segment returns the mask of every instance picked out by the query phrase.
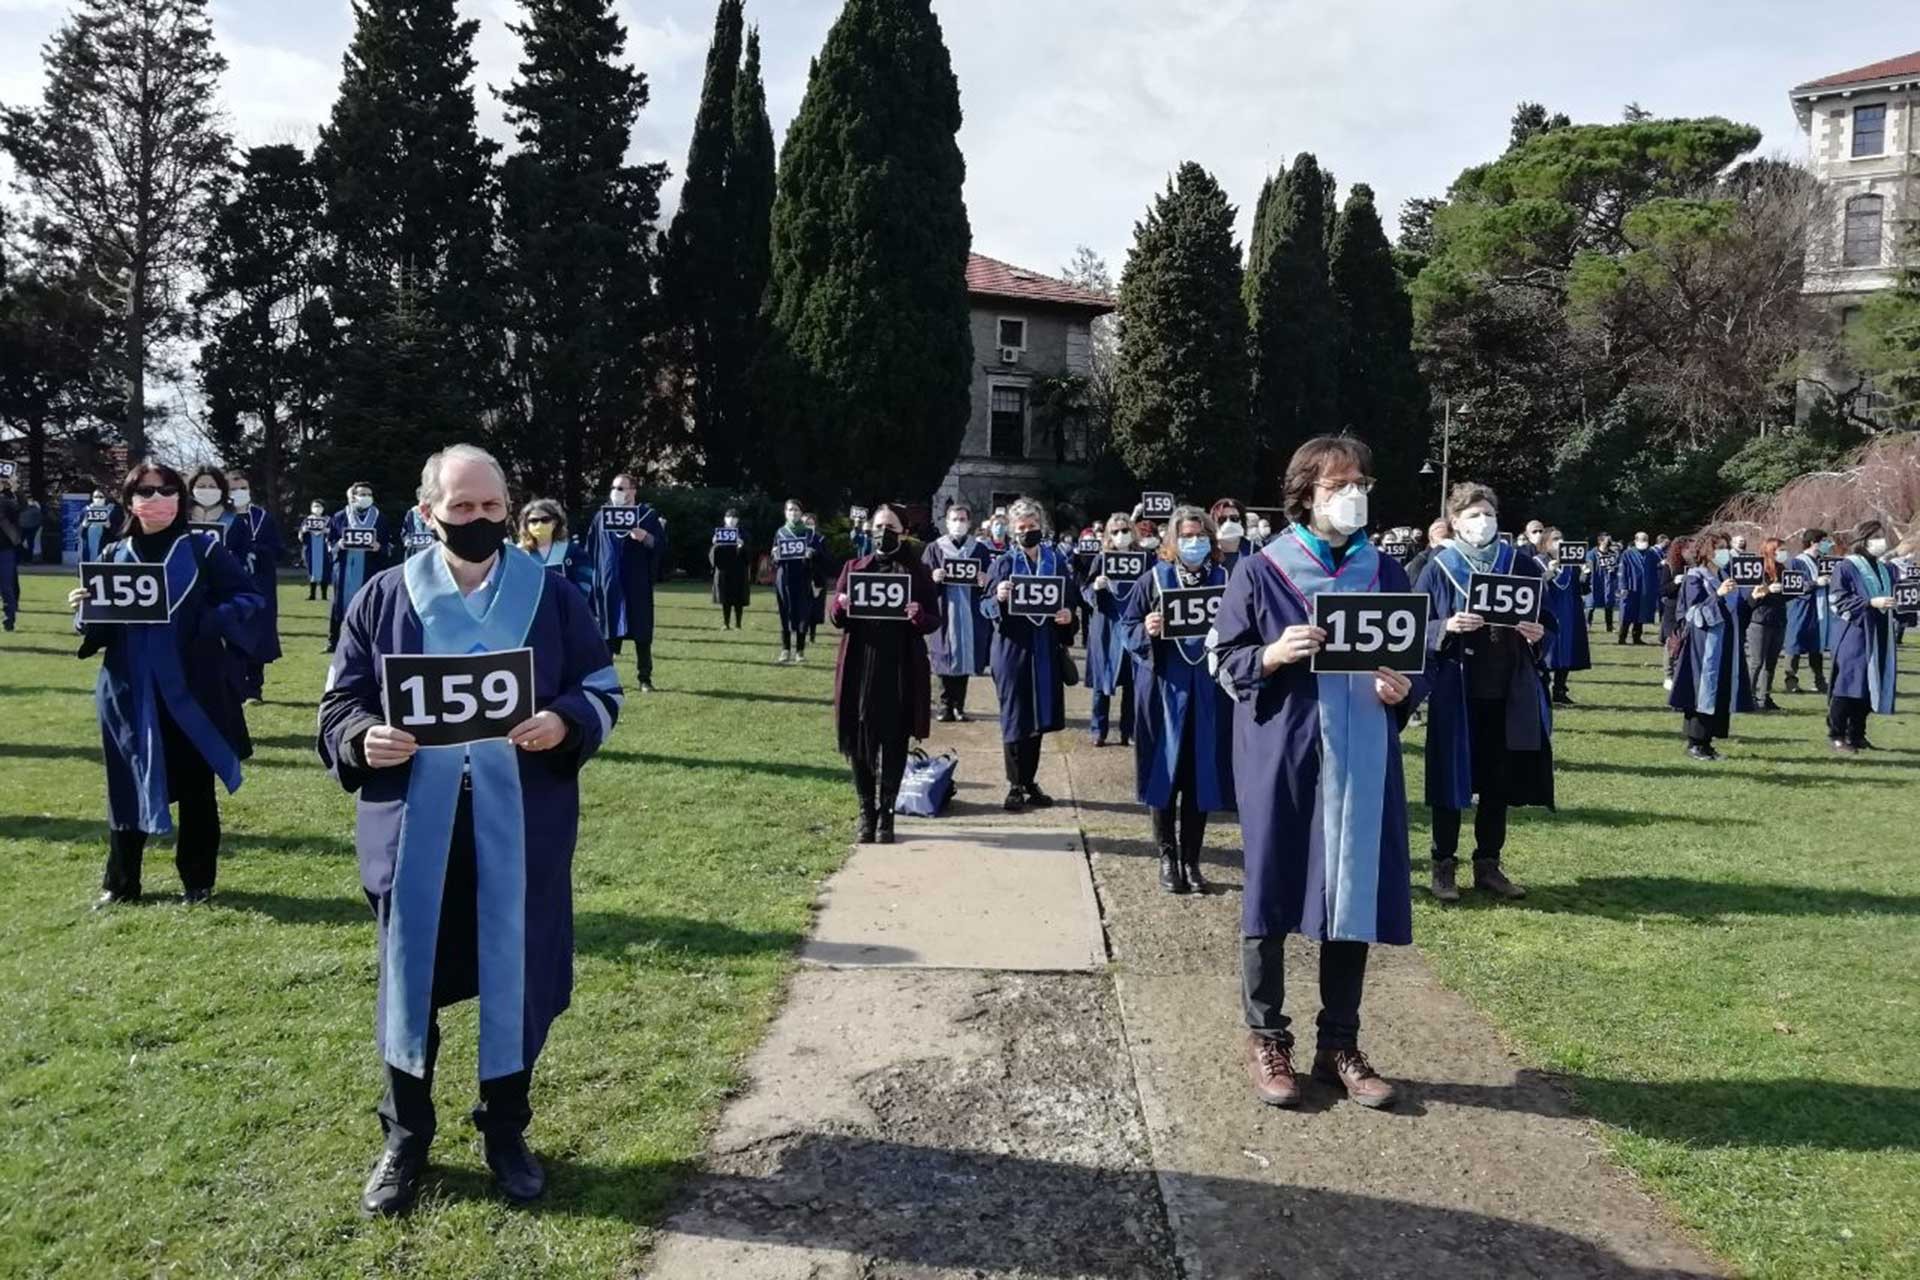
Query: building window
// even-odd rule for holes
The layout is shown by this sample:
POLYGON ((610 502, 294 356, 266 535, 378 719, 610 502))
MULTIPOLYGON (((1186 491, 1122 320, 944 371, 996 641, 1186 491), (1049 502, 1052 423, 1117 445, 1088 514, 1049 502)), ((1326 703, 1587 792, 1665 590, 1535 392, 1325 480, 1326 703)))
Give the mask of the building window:
MULTIPOLYGON (((1000 491, 991 492, 989 511, 1003 511, 1023 495, 1018 492, 1000 491)), ((988 524, 988 517, 984 516, 976 523, 983 525, 988 524)))
POLYGON ((1885 126, 1886 108, 1884 104, 1856 106, 1853 115, 1852 155, 1856 157, 1877 156, 1885 152, 1885 126))
POLYGON ((1024 387, 997 385, 991 388, 990 455, 995 458, 1025 458, 1026 449, 1027 395, 1024 387))
POLYGON ((1843 263, 1848 266, 1879 266, 1882 259, 1883 198, 1876 195, 1864 195, 1848 200, 1845 207, 1845 224, 1843 250, 1843 263))
POLYGON ((1026 320, 1017 318, 1000 318, 997 323, 998 337, 997 346, 1004 348, 1011 348, 1024 351, 1026 347, 1026 320))

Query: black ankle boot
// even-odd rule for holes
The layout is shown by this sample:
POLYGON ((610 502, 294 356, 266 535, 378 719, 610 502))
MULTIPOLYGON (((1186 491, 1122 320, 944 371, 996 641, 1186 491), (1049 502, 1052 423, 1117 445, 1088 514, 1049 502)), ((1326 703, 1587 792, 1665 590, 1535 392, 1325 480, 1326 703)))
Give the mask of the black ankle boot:
POLYGON ((1159 885, 1164 892, 1172 894, 1183 894, 1189 891, 1184 867, 1174 846, 1164 843, 1160 848, 1160 866, 1159 885))
POLYGON ((879 809, 875 842, 885 845, 895 844, 895 816, 891 803, 886 803, 879 809))
POLYGON ((872 803, 863 798, 861 803, 856 836, 857 843, 864 844, 873 843, 876 837, 878 816, 872 803))
POLYGON ((1185 878, 1190 892, 1197 894, 1206 894, 1208 886, 1202 874, 1198 850, 1188 854, 1183 854, 1183 866, 1185 878))

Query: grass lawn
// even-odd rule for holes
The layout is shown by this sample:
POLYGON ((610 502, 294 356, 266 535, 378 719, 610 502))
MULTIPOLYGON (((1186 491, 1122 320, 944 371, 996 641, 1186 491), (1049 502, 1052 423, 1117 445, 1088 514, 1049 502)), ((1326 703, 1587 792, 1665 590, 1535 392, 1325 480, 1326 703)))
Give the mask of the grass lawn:
MULTIPOLYGON (((1494 907, 1477 893, 1445 911, 1418 893, 1416 935, 1445 980, 1489 1013, 1531 1058, 1566 1076, 1584 1109, 1606 1123, 1610 1148, 1742 1274, 1801 1277, 1920 1276, 1920 806, 1920 730, 1912 715, 1871 720, 1868 734, 1882 750, 1851 759, 1831 758, 1824 736, 1824 698, 1777 694, 1787 713, 1737 718, 1725 764, 1690 763, 1658 682, 1658 648, 1621 648, 1595 631, 1595 670, 1572 677, 1577 706, 1555 720, 1559 812, 1517 811, 1508 846, 1508 869, 1532 889, 1524 903, 1494 907)), ((1425 808, 1416 808, 1416 853, 1425 850, 1425 808)))
POLYGON ((314 703, 324 677, 325 612, 290 583, 282 588, 284 660, 269 670, 268 705, 249 709, 257 750, 240 793, 222 800, 226 842, 214 908, 182 909, 168 839, 148 848, 144 906, 89 913, 104 854, 104 792, 91 690, 97 662, 78 663, 62 600, 67 577, 27 576, 19 632, 0 637, 0 1025, 0 1276, 610 1276, 636 1255, 773 1008, 816 883, 845 852, 853 805, 830 737, 831 649, 805 668, 775 668, 770 594, 757 591, 746 633, 722 633, 702 587, 663 594, 655 696, 632 694, 617 733, 584 774, 582 837, 576 860, 577 990, 537 1069, 532 1140, 551 1170, 550 1196, 531 1212, 492 1199, 473 1127, 474 1005, 449 1012, 437 1095, 442 1118, 427 1201, 407 1225, 362 1223, 357 1191, 378 1149, 378 1064, 370 1041, 375 942, 350 843, 353 806, 313 756, 314 703))

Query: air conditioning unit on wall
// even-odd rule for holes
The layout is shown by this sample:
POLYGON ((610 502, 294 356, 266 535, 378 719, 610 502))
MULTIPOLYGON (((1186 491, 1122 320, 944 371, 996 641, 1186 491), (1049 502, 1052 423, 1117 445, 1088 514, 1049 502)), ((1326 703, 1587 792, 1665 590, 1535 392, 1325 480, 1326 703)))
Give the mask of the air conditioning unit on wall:
POLYGON ((999 352, 1000 362, 1007 365, 1014 365, 1020 363, 1021 353, 1020 349, 1015 347, 1001 347, 999 352))

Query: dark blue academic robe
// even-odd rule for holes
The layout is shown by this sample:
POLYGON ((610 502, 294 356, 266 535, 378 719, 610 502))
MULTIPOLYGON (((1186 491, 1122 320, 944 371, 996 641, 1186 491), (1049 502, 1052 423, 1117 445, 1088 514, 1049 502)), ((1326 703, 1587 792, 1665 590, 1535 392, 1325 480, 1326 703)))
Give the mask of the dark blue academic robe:
POLYGON ((223 510, 216 520, 223 527, 222 544, 234 561, 250 574, 252 543, 250 522, 232 510, 223 510))
POLYGON ((1400 752, 1401 728, 1427 692, 1426 677, 1417 674, 1409 698, 1391 709, 1378 702, 1371 675, 1315 675, 1304 660, 1264 674, 1261 653, 1289 627, 1313 622, 1312 596, 1322 592, 1408 591, 1404 568, 1359 541, 1334 570, 1329 550, 1308 531, 1291 528, 1273 538, 1231 576, 1218 614, 1211 646, 1222 686, 1234 699, 1232 762, 1245 854, 1246 875, 1241 927, 1244 936, 1270 936, 1294 932, 1316 939, 1408 944, 1412 941, 1407 799, 1400 752))
MULTIPOLYGON (((579 771, 607 739, 621 711, 622 691, 587 601, 517 548, 506 547, 494 573, 530 574, 542 586, 524 615, 484 649, 530 646, 535 660, 535 709, 553 711, 567 724, 568 738, 549 752, 525 752, 503 742, 476 743, 471 757, 480 944, 472 968, 456 973, 434 971, 440 898, 452 811, 414 784, 452 759, 452 787, 458 792, 462 748, 424 749, 404 765, 380 769, 357 767, 346 746, 383 718, 381 656, 447 649, 429 640, 416 600, 420 575, 447 574, 442 560, 421 556, 374 576, 349 610, 320 704, 318 751, 343 788, 357 795, 356 839, 361 882, 377 917, 381 979, 376 1004, 376 1040, 385 1061, 418 1076, 425 1009, 408 1010, 405 981, 423 963, 432 1007, 481 998, 481 1079, 533 1068, 553 1021, 571 1002, 573 947, 571 869, 579 817, 579 771), (521 824, 497 821, 481 810, 485 800, 507 799, 520 810, 521 824), (482 748, 505 748, 483 762, 504 765, 505 774, 482 783, 482 748), (518 986, 522 999, 507 1008, 504 993, 518 986), (510 982, 489 976, 509 970, 510 982)), ((496 608, 510 600, 502 585, 496 608)))
MULTIPOLYGON (((1462 610, 1473 565, 1451 544, 1437 548, 1417 584, 1431 599, 1435 650, 1428 666, 1432 688, 1425 756, 1425 801, 1431 808, 1464 809, 1470 806, 1482 780, 1499 770, 1510 806, 1554 806, 1551 705, 1531 651, 1515 633, 1493 628, 1458 634, 1443 631, 1445 619, 1462 610), (1504 702, 1505 759, 1476 761, 1469 712, 1468 665, 1483 644, 1511 644, 1515 652, 1504 702)), ((1496 549, 1490 572, 1539 574, 1538 562, 1528 553, 1503 543, 1496 549)), ((1553 643, 1555 621, 1544 609, 1540 618, 1548 633, 1541 644, 1553 643)))
MULTIPOLYGON (((184 526, 165 556, 171 619, 159 624, 75 626, 83 636, 79 657, 105 653, 94 694, 102 732, 109 826, 161 835, 172 830, 161 717, 173 722, 232 793, 242 784, 241 762, 253 754, 228 651, 246 654, 261 644, 265 603, 240 565, 213 537, 185 532, 184 526)), ((103 549, 101 560, 136 561, 132 540, 122 539, 103 549)))
POLYGON ((1041 545, 1037 565, 1021 549, 1010 550, 993 562, 979 601, 980 616, 995 624, 990 665, 999 699, 1003 741, 1010 743, 1065 728, 1063 660, 1076 626, 1004 613, 995 596, 999 583, 1017 574, 1068 577, 1071 592, 1071 560, 1051 545, 1041 545))
POLYGON ((774 588, 778 612, 783 629, 802 632, 813 619, 820 586, 823 582, 828 551, 824 537, 816 532, 796 532, 783 525, 774 536, 775 544, 784 539, 801 538, 807 543, 808 554, 802 558, 773 561, 774 588))
POLYGON ((438 538, 427 518, 421 514, 417 507, 409 507, 403 514, 400 522, 399 539, 399 552, 404 557, 412 557, 436 545, 438 538))
POLYGON ((665 523, 650 504, 638 504, 638 527, 652 536, 649 543, 630 537, 628 529, 610 530, 605 526, 604 508, 593 517, 583 545, 592 568, 592 598, 602 637, 608 640, 633 639, 650 645, 654 631, 654 586, 666 577, 668 544, 665 523))
POLYGON ((117 533, 122 514, 116 503, 89 504, 84 512, 79 530, 79 554, 81 562, 91 562, 100 560, 103 549, 117 533))
MULTIPOLYGON (((1122 632, 1121 620, 1133 596, 1147 588, 1145 574, 1138 580, 1110 580, 1109 588, 1101 591, 1093 585, 1106 571, 1106 554, 1096 556, 1081 588, 1083 598, 1093 611, 1090 618, 1087 647, 1087 682, 1090 692, 1110 696, 1133 679, 1132 658, 1122 632)), ((1149 558, 1149 574, 1159 561, 1149 558)))
MULTIPOLYGON (((1170 807, 1188 721, 1193 720, 1195 802, 1203 812, 1223 812, 1235 809, 1232 762, 1233 700, 1214 678, 1205 637, 1175 640, 1148 636, 1144 619, 1158 607, 1155 586, 1169 590, 1183 586, 1173 563, 1156 561, 1129 596, 1119 627, 1125 648, 1135 661, 1133 670, 1136 681, 1134 737, 1137 800, 1155 809, 1170 807)), ((1230 575, 1224 565, 1214 564, 1194 586, 1225 586, 1230 575)))
POLYGON ((1585 604, 1580 593, 1579 566, 1567 565, 1559 567, 1550 580, 1543 608, 1553 616, 1554 623, 1544 641, 1544 658, 1547 669, 1558 671, 1584 671, 1592 667, 1585 614, 1585 604))
MULTIPOLYGON (((992 628, 979 611, 980 585, 940 584, 943 619, 942 627, 927 638, 932 674, 945 677, 968 677, 986 673, 990 659, 992 628)), ((993 561, 984 543, 970 535, 957 548, 949 536, 927 543, 921 559, 928 571, 943 570, 950 561, 958 559, 970 560, 981 565, 980 582, 985 583, 993 561)))
POLYGON ((571 583, 585 594, 591 596, 593 581, 593 572, 584 548, 572 538, 550 543, 543 553, 537 549, 531 553, 552 573, 571 583))
POLYGON ((1828 649, 1831 619, 1830 583, 1824 586, 1819 584, 1819 564, 1813 552, 1802 552, 1791 563, 1805 573, 1810 587, 1808 594, 1790 598, 1787 604, 1787 616, 1783 652, 1787 657, 1804 656, 1822 653, 1828 649))
POLYGON ((1597 546, 1588 550, 1585 561, 1587 571, 1586 594, 1586 604, 1588 608, 1610 608, 1616 597, 1616 583, 1615 572, 1607 569, 1602 565, 1601 558, 1603 554, 1609 554, 1618 557, 1622 554, 1619 548, 1610 548, 1604 553, 1597 546))
POLYGON ((1622 623, 1643 625, 1658 622, 1662 590, 1665 578, 1661 555, 1651 547, 1644 549, 1629 547, 1622 549, 1616 572, 1616 591, 1622 623))
POLYGON ((277 595, 278 567, 285 550, 277 524, 271 513, 262 506, 250 506, 245 514, 251 537, 251 553, 248 568, 257 590, 266 602, 264 623, 265 633, 260 651, 252 656, 252 668, 256 674, 263 665, 279 660, 282 654, 277 628, 277 595))
POLYGON ((1866 699, 1872 712, 1891 715, 1895 709, 1895 666, 1897 651, 1892 631, 1892 611, 1873 608, 1868 602, 1876 596, 1893 596, 1897 573, 1882 563, 1861 555, 1850 555, 1835 563, 1831 586, 1832 632, 1832 667, 1829 686, 1832 696, 1866 699))
POLYGON ((1750 597, 1742 590, 1722 598, 1717 592, 1724 578, 1718 569, 1706 565, 1691 567, 1683 577, 1676 603, 1676 618, 1685 626, 1685 638, 1676 657, 1668 705, 1673 709, 1709 716, 1726 716, 1755 709, 1742 641, 1744 604, 1750 597))
POLYGON ((306 569, 308 584, 313 585, 329 581, 332 575, 332 557, 329 547, 329 531, 324 528, 316 532, 299 534, 302 551, 302 558, 306 569))
POLYGON ((376 505, 358 513, 349 506, 335 513, 329 521, 328 544, 333 562, 333 596, 331 606, 332 624, 339 626, 352 600, 366 582, 388 565, 393 549, 392 531, 376 505), (338 545, 340 537, 347 528, 374 529, 378 543, 374 550, 341 550, 338 545))

